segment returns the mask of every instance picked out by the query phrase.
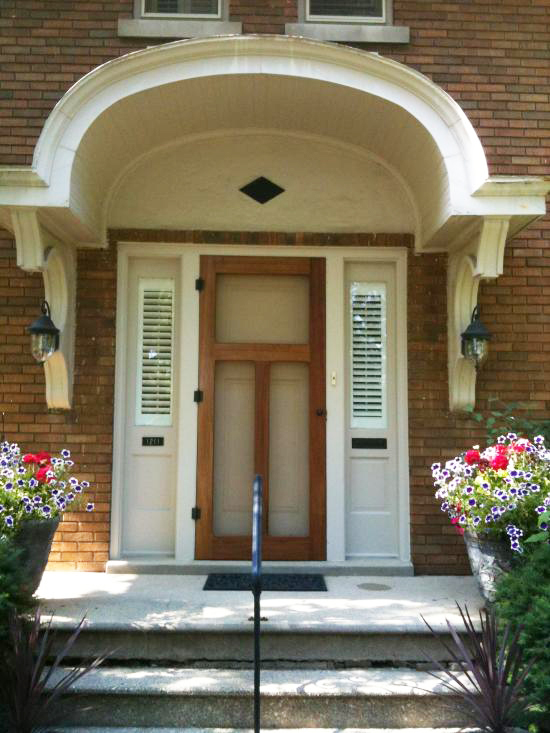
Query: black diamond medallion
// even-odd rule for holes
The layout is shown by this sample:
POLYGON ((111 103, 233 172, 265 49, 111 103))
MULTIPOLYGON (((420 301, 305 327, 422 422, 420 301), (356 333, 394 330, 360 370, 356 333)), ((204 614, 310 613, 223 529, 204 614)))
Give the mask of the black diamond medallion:
POLYGON ((264 177, 259 177, 241 188, 240 191, 261 204, 264 204, 281 194, 286 190, 264 177))

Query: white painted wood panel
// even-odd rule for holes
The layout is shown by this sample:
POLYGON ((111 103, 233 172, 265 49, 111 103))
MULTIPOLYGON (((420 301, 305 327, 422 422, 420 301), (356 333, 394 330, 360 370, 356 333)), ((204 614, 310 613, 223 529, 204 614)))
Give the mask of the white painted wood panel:
POLYGON ((353 262, 346 265, 345 284, 348 378, 347 388, 346 445, 347 471, 346 510, 346 556, 352 558, 398 558, 400 554, 400 514, 397 465, 399 460, 397 437, 397 366, 396 277, 394 265, 383 263, 353 262))
POLYGON ((174 556, 175 548, 175 528, 177 443, 177 384, 175 378, 177 358, 177 297, 179 290, 179 261, 175 259, 154 260, 136 259, 130 261, 128 271, 128 288, 126 388, 124 451, 125 457, 122 470, 121 556, 150 555, 174 556), (144 347, 148 361, 155 365, 162 355, 162 370, 169 363, 168 382, 164 376, 154 387, 164 390, 161 400, 148 400, 144 394, 144 347), (155 330, 162 336, 164 354, 159 354, 151 345, 155 330), (169 300, 160 298, 162 305, 159 311, 158 298, 153 302, 149 296, 153 293, 169 295, 169 300), (160 320, 164 331, 161 335, 160 320))

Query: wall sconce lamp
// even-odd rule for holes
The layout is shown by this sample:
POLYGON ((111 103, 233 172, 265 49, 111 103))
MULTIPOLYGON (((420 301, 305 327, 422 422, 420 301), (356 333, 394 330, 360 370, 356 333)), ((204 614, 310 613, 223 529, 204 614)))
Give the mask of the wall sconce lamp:
POLYGON ((45 299, 41 305, 42 315, 38 318, 26 329, 31 335, 31 353, 37 362, 42 363, 46 361, 59 347, 59 330, 54 324, 50 316, 50 308, 48 303, 45 299))
POLYGON ((476 306, 472 313, 471 321, 466 329, 461 335, 461 352, 464 357, 472 362, 477 371, 487 359, 489 350, 488 342, 492 338, 491 334, 480 320, 480 313, 479 306, 476 306))

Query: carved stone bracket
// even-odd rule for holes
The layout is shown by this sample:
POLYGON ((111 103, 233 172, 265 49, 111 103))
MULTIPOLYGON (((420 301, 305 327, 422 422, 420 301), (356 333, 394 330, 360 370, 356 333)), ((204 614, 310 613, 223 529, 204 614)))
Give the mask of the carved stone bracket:
POLYGON ((509 227, 509 217, 490 217, 485 219, 467 244, 450 255, 448 265, 447 289, 448 303, 448 356, 449 378, 449 398, 451 411, 467 410, 475 406, 476 371, 472 363, 464 358, 461 353, 461 335, 470 322, 472 313, 477 303, 479 284, 482 279, 493 279, 502 274, 505 245, 509 227))
POLYGON ((73 385, 76 296, 76 257, 74 248, 54 238, 41 224, 35 210, 12 210, 11 215, 12 226, 16 241, 18 267, 31 272, 42 271, 44 283, 45 297, 49 304, 52 320, 60 331, 60 341, 59 348, 44 364, 46 387, 46 401, 49 408, 71 409, 73 385))

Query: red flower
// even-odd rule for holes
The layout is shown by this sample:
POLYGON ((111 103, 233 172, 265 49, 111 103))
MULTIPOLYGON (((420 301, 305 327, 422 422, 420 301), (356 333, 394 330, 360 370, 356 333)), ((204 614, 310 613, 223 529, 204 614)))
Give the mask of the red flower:
POLYGON ((481 458, 479 462, 479 469, 482 473, 490 465, 488 460, 484 458, 481 458))
POLYGON ((472 465, 480 462, 480 454, 478 450, 472 449, 466 452, 465 456, 465 460, 468 465, 472 465))
POLYGON ((43 466, 36 472, 35 477, 38 481, 45 482, 49 480, 47 476, 48 471, 52 471, 52 466, 49 464, 47 464, 43 466))
POLYGON ((518 441, 512 444, 512 448, 515 452, 519 453, 524 452, 529 444, 529 441, 525 440, 521 440, 523 441, 518 441))
POLYGON ((43 451, 38 453, 37 453, 35 457, 36 461, 42 465, 46 465, 45 464, 50 462, 51 458, 51 455, 47 452, 43 451))
POLYGON ((496 470, 501 469, 506 469, 508 465, 508 459, 505 455, 501 454, 497 454, 490 462, 491 468, 496 470))
POLYGON ((507 446, 504 444, 497 444, 496 449, 498 454, 506 454, 508 451, 508 446, 507 446))
POLYGON ((454 525, 457 532, 462 535, 464 534, 464 528, 458 526, 459 518, 455 517, 451 519, 451 523, 454 525))
POLYGON ((39 462, 37 458, 38 457, 33 454, 27 454, 23 456, 23 462, 27 464, 32 463, 37 463, 39 462))

